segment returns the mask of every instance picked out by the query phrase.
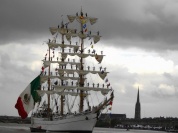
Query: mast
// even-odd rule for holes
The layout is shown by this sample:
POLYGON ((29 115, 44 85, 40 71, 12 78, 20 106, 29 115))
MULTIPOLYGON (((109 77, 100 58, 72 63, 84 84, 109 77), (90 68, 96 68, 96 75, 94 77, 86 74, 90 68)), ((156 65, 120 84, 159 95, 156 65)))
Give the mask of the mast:
MULTIPOLYGON (((48 118, 50 115, 50 94, 48 94, 48 108, 47 112, 48 114, 48 118)), ((50 91, 50 66, 49 64, 48 73, 48 77, 49 75, 48 80, 48 91, 50 91)), ((50 47, 49 49, 49 62, 50 60, 50 47)), ((49 42, 50 44, 50 40, 49 38, 49 42)))
MULTIPOLYGON (((60 115, 63 115, 64 111, 64 100, 65 96, 62 94, 64 93, 71 90, 77 90, 77 93, 79 93, 80 100, 78 112, 83 112, 84 108, 84 102, 85 96, 88 94, 84 93, 91 90, 94 91, 102 91, 100 92, 104 95, 109 92, 108 91, 104 86, 99 88, 99 84, 97 87, 89 87, 89 83, 88 86, 84 86, 85 76, 85 75, 90 73, 94 74, 98 74, 103 81, 105 77, 106 77, 108 72, 107 73, 105 68, 101 72, 101 69, 97 71, 94 67, 93 70, 84 70, 84 59, 88 57, 89 56, 93 57, 99 62, 97 63, 101 63, 104 55, 101 51, 101 55, 96 53, 95 53, 94 49, 92 53, 89 52, 87 53, 84 52, 84 40, 88 37, 92 38, 95 44, 99 41, 101 36, 100 36, 98 31, 96 35, 91 35, 91 32, 87 34, 85 32, 87 31, 86 27, 86 23, 88 22, 92 25, 97 22, 97 18, 89 17, 86 15, 85 17, 81 9, 80 15, 76 14, 76 16, 72 15, 68 15, 69 22, 67 23, 71 23, 76 19, 79 23, 80 28, 80 32, 76 34, 76 29, 68 29, 66 23, 65 26, 62 20, 61 25, 62 26, 55 28, 57 27, 50 27, 50 31, 52 35, 53 35, 58 32, 61 34, 61 44, 49 40, 48 47, 49 45, 49 61, 44 60, 44 66, 49 66, 49 71, 48 76, 44 76, 43 78, 43 82, 48 79, 48 91, 51 91, 50 86, 50 79, 56 78, 60 79, 61 83, 60 85, 52 86, 57 89, 54 90, 61 89, 63 93, 60 93, 60 106, 61 104, 60 111, 60 115), (62 51, 61 50, 62 59, 61 57, 61 62, 57 60, 58 61, 52 61, 50 55, 50 49, 53 48, 58 48, 56 47, 60 47, 62 51), (58 70, 59 76, 53 76, 50 72, 50 64, 52 63, 59 63, 59 68, 58 70), (64 35, 68 41, 70 41, 71 37, 79 37, 81 45, 71 45, 71 41, 69 45, 64 43, 65 37, 64 39, 64 35), (65 62, 65 58, 66 59, 68 55, 71 56, 78 56, 80 60, 80 61, 76 63, 74 62, 65 62), (73 77, 69 76, 68 77, 64 76, 64 73, 68 75, 73 73, 75 72, 79 75, 75 78, 73 74, 73 77), (76 65, 76 70, 72 69, 72 65, 71 69, 66 68, 67 63, 68 64, 73 65, 76 65), (66 86, 64 82, 69 79, 72 80, 72 86, 68 85, 66 86), (66 47, 72 48, 74 49, 74 53, 70 52, 65 52, 66 47), (73 87, 73 80, 77 80, 76 85, 77 86, 73 87), (81 52, 75 52, 79 50, 81 52)), ((48 110, 50 110, 50 93, 46 92, 44 93, 48 93, 48 110)))
MULTIPOLYGON (((80 90, 80 103, 79 112, 82 112, 83 110, 83 105, 84 107, 83 103, 84 99, 83 94, 83 90, 80 90)), ((83 75, 81 74, 79 75, 80 79, 80 87, 83 87, 84 85, 83 75)), ((84 51, 83 50, 84 45, 83 47, 84 43, 83 45, 84 41, 82 37, 81 42, 81 47, 80 51, 81 49, 81 55, 84 51)), ((83 70, 83 59, 81 56, 80 61, 80 70, 83 70)), ((83 35, 83 25, 81 22, 81 31, 83 35)), ((81 17, 83 17, 83 13, 81 8, 81 17)))
MULTIPOLYGON (((65 96, 61 95, 61 109, 60 114, 62 117, 64 108, 63 105, 63 101, 64 97, 65 96)), ((62 34, 62 43, 64 46, 64 34, 62 34)), ((64 81, 62 79, 61 81, 61 85, 63 86, 64 85, 64 81)), ((62 20, 61 27, 62 28, 64 28, 64 25, 62 20)), ((64 53, 64 47, 62 47, 62 53, 64 53)), ((64 62, 63 56, 62 58, 62 62, 64 62)), ((62 64, 62 70, 64 68, 62 64)), ((64 77, 64 75, 61 76, 64 77)))

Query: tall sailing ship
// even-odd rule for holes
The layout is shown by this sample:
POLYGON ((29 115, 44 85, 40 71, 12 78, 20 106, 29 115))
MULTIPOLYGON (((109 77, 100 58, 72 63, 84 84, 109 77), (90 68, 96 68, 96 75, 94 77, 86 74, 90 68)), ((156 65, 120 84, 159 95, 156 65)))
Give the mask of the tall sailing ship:
MULTIPOLYGON (((81 10, 80 12, 75 15, 67 15, 68 22, 61 21, 61 24, 56 27, 51 27, 49 28, 52 35, 52 39, 47 40, 48 49, 44 59, 41 73, 37 78, 32 81, 30 87, 31 91, 32 99, 34 99, 35 104, 33 107, 31 118, 31 132, 40 131, 50 131, 73 132, 92 132, 98 119, 103 111, 107 111, 111 108, 112 102, 114 97, 113 90, 108 81, 106 68, 101 67, 101 63, 104 56, 102 51, 98 53, 93 47, 100 39, 100 35, 98 31, 93 35, 88 26, 91 26, 97 22, 97 18, 90 17, 81 10), (69 27, 76 27, 73 29, 69 27)), ((30 101, 30 96, 25 93, 20 94, 22 102, 26 101, 25 105, 27 110, 30 110, 29 107, 28 101, 30 101)), ((28 115, 29 111, 26 112, 28 113, 24 116, 28 115)), ((18 106, 16 103, 16 109, 18 106)), ((63 15, 61 18, 63 19, 63 15)))

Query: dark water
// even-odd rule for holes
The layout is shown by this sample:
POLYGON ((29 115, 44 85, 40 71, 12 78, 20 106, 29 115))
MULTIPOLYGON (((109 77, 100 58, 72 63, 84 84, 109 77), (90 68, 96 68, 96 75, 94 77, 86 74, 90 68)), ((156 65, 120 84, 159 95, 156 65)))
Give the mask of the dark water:
MULTIPOLYGON (((29 129, 29 126, 31 125, 27 124, 15 124, 7 123, 9 124, 5 123, 0 123, 0 133, 31 133, 29 129)), ((167 132, 157 131, 141 130, 132 130, 126 131, 125 129, 121 129, 107 128, 94 128, 94 129, 93 133, 165 133, 167 132)))

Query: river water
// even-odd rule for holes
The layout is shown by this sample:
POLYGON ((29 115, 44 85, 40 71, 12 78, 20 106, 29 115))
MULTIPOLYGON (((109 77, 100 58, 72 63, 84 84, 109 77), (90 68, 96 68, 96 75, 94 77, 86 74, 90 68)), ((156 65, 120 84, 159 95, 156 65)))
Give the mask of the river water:
MULTIPOLYGON (((31 125, 27 124, 22 124, 6 123, 0 123, 0 133, 31 133, 29 127, 31 125)), ((167 132, 159 131, 143 130, 132 130, 126 131, 126 129, 122 129, 108 128, 94 128, 94 129, 93 133, 165 133, 167 132)))

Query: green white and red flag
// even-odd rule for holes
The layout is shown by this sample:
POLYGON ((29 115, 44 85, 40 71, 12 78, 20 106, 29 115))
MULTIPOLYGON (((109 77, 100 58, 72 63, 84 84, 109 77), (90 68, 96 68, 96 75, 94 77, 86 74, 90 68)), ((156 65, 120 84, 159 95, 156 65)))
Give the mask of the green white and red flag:
POLYGON ((40 88, 40 75, 38 76, 32 81, 31 82, 19 96, 17 100, 17 104, 16 102, 15 107, 18 111, 19 116, 20 115, 22 119, 25 119, 28 115, 30 111, 34 108, 34 104, 40 100, 40 96, 38 94, 36 90, 39 90, 40 88))

